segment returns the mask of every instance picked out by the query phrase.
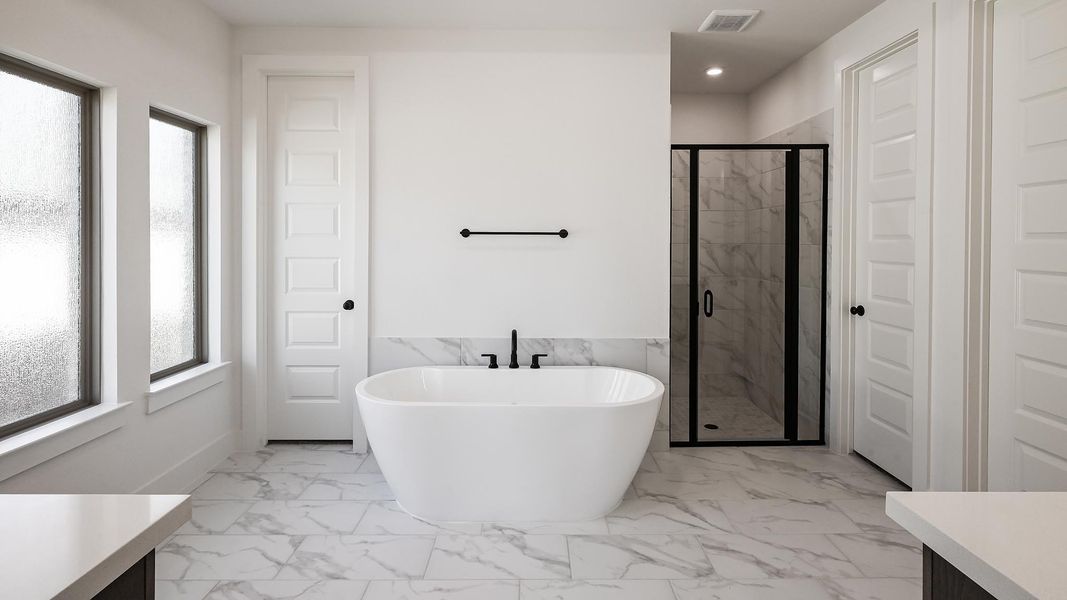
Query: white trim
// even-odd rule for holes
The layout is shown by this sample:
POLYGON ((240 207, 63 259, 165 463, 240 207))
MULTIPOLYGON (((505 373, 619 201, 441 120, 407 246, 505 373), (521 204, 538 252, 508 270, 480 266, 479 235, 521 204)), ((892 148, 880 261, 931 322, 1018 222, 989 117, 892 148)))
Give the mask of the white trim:
POLYGON ((110 403, 92 406, 53 420, 6 438, 0 441, 0 481, 11 477, 122 427, 127 422, 128 414, 124 409, 133 403, 126 402, 118 404, 110 403))
POLYGON ((146 413, 151 414, 175 403, 185 399, 224 381, 228 374, 230 361, 219 363, 206 363, 171 375, 151 384, 145 395, 146 401, 146 413))
POLYGON ((159 494, 190 493, 213 474, 211 470, 225 460, 236 451, 238 432, 233 431, 225 433, 193 452, 183 460, 134 490, 133 494, 159 494))
POLYGON ((988 425, 990 250, 992 97, 992 78, 993 12, 996 0, 970 0, 971 43, 969 57, 969 80, 967 201, 966 296, 964 332, 964 351, 965 355, 963 488, 972 491, 985 490, 988 486, 988 425))
POLYGON ((918 145, 916 195, 915 299, 913 421, 913 490, 924 490, 930 486, 930 433, 931 251, 931 218, 933 70, 932 14, 923 19, 918 29, 880 50, 839 70, 840 95, 834 115, 839 115, 835 139, 840 140, 834 172, 840 174, 834 183, 836 201, 832 204, 831 225, 834 237, 830 268, 831 296, 828 318, 830 329, 831 397, 836 399, 836 414, 828 417, 829 426, 827 443, 835 452, 850 453, 854 448, 853 425, 854 389, 853 375, 855 344, 854 323, 845 310, 855 292, 854 223, 855 171, 856 133, 853 125, 856 119, 857 75, 860 70, 912 44, 918 44, 919 98, 917 131, 920 141, 918 145))
MULTIPOLYGON (((365 134, 357 138, 355 163, 358 185, 356 201, 357 223, 361 230, 357 231, 356 284, 356 297, 369 304, 369 206, 370 202, 369 93, 369 58, 365 56, 245 55, 242 60, 241 202, 242 244, 242 351, 241 448, 249 450, 261 447, 267 442, 266 404, 269 368, 267 338, 269 323, 269 308, 267 294, 269 247, 266 157, 267 78, 272 75, 351 76, 355 80, 355 120, 363 125, 365 134)), ((357 339, 369 340, 369 313, 364 312, 365 317, 355 324, 357 339)), ((362 427, 354 427, 353 444, 356 450, 366 450, 366 434, 362 427)), ((365 346, 360 366, 366 374, 368 350, 365 346)))

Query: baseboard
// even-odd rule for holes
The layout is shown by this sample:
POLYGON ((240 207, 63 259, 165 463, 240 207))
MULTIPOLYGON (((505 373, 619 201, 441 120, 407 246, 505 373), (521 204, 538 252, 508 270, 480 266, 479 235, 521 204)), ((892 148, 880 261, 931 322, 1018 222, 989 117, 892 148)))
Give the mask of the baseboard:
POLYGON ((136 489, 133 493, 149 493, 166 494, 189 493, 201 484, 209 476, 209 471, 236 451, 237 441, 237 432, 228 432, 205 445, 182 461, 155 478, 136 489))

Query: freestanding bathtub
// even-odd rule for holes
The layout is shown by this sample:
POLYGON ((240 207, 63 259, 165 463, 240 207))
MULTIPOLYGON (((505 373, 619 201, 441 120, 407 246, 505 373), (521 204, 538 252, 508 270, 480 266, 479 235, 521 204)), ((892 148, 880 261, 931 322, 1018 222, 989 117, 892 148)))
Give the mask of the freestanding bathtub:
POLYGON ((483 367, 414 367, 385 372, 363 380, 356 387, 359 410, 377 461, 399 504, 414 516, 436 521, 576 521, 600 517, 617 506, 636 472, 649 443, 664 388, 657 379, 635 371, 606 367, 553 367, 491 370, 483 367))

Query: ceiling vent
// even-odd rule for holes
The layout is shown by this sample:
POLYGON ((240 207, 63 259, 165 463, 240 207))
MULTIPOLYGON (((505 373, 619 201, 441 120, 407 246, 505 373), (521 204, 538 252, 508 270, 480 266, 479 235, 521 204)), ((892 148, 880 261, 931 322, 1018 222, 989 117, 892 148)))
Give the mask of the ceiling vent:
POLYGON ((698 29, 698 32, 740 32, 747 28, 751 23, 759 14, 760 10, 737 9, 735 10, 715 10, 711 12, 698 29))

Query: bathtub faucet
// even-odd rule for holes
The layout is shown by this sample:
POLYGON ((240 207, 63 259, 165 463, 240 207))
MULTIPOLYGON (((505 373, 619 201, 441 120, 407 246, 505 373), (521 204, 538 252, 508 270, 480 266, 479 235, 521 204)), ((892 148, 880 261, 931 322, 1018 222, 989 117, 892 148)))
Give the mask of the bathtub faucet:
POLYGON ((511 351, 510 356, 509 369, 515 369, 519 368, 519 364, 517 358, 517 330, 513 329, 511 333, 511 351))

